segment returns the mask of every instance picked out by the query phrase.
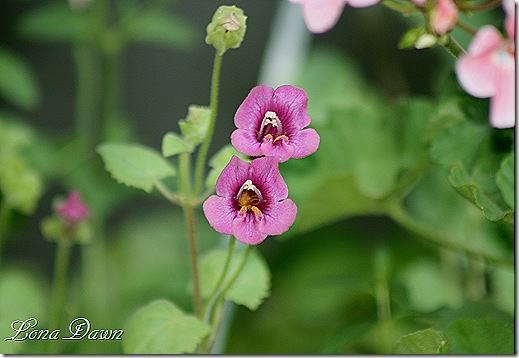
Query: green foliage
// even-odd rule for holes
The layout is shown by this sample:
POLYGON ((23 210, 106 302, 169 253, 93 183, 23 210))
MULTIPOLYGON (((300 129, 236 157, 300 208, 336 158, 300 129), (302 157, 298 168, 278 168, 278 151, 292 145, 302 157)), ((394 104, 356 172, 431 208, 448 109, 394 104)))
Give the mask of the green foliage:
POLYGON ((139 9, 135 9, 129 8, 127 12, 138 12, 138 15, 133 17, 130 21, 124 21, 121 25, 122 36, 126 38, 129 42, 152 44, 160 45, 166 47, 186 49, 192 47, 196 42, 195 34, 197 32, 192 23, 168 11, 160 10, 143 11, 139 9))
POLYGON ((20 58, 7 50, 0 48, 0 94, 5 98, 14 104, 25 110, 33 110, 39 103, 40 99, 40 95, 36 80, 32 71, 28 65, 20 58))
POLYGON ((236 149, 232 145, 228 144, 218 150, 208 162, 209 167, 211 168, 206 178, 205 184, 207 188, 214 188, 216 184, 217 179, 225 167, 229 162, 233 155, 237 156, 244 160, 247 160, 244 155, 236 151, 236 149))
POLYGON ((40 175, 32 168, 28 162, 24 152, 25 148, 29 146, 35 135, 31 128, 16 122, 9 120, 3 120, 9 117, 0 114, 0 191, 3 197, 2 199, 6 207, 16 210, 28 215, 34 211, 43 191, 43 184, 40 175))
POLYGON ((515 173, 514 152, 511 152, 501 163, 500 168, 496 176, 496 182, 500 189, 504 200, 510 207, 513 210, 515 210, 515 173))
MULTIPOLYGON (((252 251, 242 271, 225 296, 225 298, 241 305, 245 306, 251 310, 256 310, 267 296, 269 296, 271 275, 267 265, 265 261, 261 255, 255 251, 252 251)), ((227 254, 227 250, 223 249, 216 249, 200 257, 200 272, 202 296, 207 299, 213 291, 221 275, 227 254)), ((245 248, 236 248, 233 253, 228 272, 222 286, 225 287, 234 275, 242 259, 245 252, 245 248)))
POLYGON ((514 354, 514 328, 503 323, 489 318, 481 319, 462 319, 452 322, 443 333, 449 349, 449 353, 454 354, 514 354))
POLYGON ((179 124, 182 136, 172 132, 169 132, 164 135, 162 145, 162 153, 164 157, 169 157, 181 153, 192 153, 195 149, 206 137, 208 130, 210 115, 210 109, 207 107, 191 105, 188 110, 188 114, 185 120, 183 119, 179 120, 179 124))
POLYGON ((97 150, 105 163, 106 168, 116 180, 123 184, 141 189, 150 193, 156 181, 169 177, 176 175, 176 169, 154 150, 137 144, 124 144, 108 143, 98 146, 97 150))
POLYGON ((132 315, 124 330, 123 349, 126 354, 171 354, 194 353, 196 346, 209 332, 209 327, 200 321, 196 317, 184 313, 171 302, 164 300, 156 300, 141 308, 132 315))
POLYGON ((42 220, 40 227, 40 229, 44 237, 51 241, 64 241, 68 243, 72 242, 82 244, 91 242, 93 235, 92 227, 87 221, 83 221, 73 228, 66 227, 61 219, 56 216, 50 216, 42 220))
MULTIPOLYGON (((16 332, 11 329, 12 322, 16 320, 21 320, 23 321, 32 317, 36 318, 40 321, 44 320, 47 307, 47 299, 48 295, 41 283, 42 280, 37 278, 35 274, 19 269, 12 268, 8 269, 3 269, 0 274, 0 351, 4 354, 18 354, 26 351, 27 347, 27 341, 6 341, 5 338, 12 337, 16 332)), ((22 334, 18 339, 24 338, 22 334)))
POLYGON ((56 2, 52 1, 41 5, 24 16, 18 25, 21 33, 25 36, 34 40, 54 42, 74 42, 78 41, 85 42, 93 41, 95 27, 92 26, 87 12, 74 12, 66 2, 56 2))
POLYGON ((416 332, 402 337, 396 344, 394 351, 395 354, 438 354, 440 349, 444 345, 441 335, 437 331, 430 329, 425 330, 416 332))

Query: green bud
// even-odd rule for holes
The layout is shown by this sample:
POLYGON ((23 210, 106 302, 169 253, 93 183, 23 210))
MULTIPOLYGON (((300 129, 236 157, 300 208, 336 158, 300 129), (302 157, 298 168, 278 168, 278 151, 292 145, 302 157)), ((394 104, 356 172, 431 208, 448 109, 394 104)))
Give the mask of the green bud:
POLYGON ((207 44, 211 44, 218 50, 218 55, 222 56, 228 48, 238 48, 243 40, 245 35, 246 27, 246 17, 241 9, 235 6, 220 6, 214 14, 211 22, 207 27, 207 35, 205 40, 207 44))

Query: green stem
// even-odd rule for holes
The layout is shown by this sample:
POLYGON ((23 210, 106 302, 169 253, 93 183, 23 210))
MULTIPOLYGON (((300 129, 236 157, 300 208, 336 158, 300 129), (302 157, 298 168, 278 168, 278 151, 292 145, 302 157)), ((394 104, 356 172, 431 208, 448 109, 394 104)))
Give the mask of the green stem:
POLYGON ((84 45, 75 45, 72 50, 76 66, 77 76, 76 118, 76 134, 81 142, 81 153, 83 153, 84 159, 90 159, 95 153, 95 146, 101 141, 101 135, 99 121, 99 114, 96 109, 99 103, 98 88, 100 81, 99 75, 98 60, 96 53, 90 46, 84 45))
POLYGON ((404 2, 393 0, 383 0, 382 3, 385 6, 406 16, 410 14, 415 13, 421 12, 420 8, 413 4, 409 2, 404 2))
POLYGON ((242 271, 252 250, 252 246, 247 244, 247 248, 241 262, 236 271, 232 277, 226 285, 220 292, 218 296, 214 305, 212 317, 211 327, 212 327, 211 333, 207 341, 206 349, 209 352, 214 343, 217 336, 218 331, 221 324, 222 314, 222 305, 224 301, 225 297, 227 293, 234 284, 237 279, 242 271))
POLYGON ((169 201, 174 204, 182 205, 181 204, 182 202, 180 197, 175 193, 171 192, 167 186, 159 180, 157 180, 154 184, 158 191, 169 201))
POLYGON ((190 153, 181 153, 179 156, 179 189, 182 194, 182 205, 184 217, 186 224, 189 247, 190 262, 193 282, 193 290, 194 310, 197 317, 201 319, 203 318, 203 311, 200 284, 200 279, 198 263, 198 251, 196 237, 196 228, 194 207, 192 203, 190 183, 191 178, 190 173, 190 153))
POLYGON ((475 5, 471 5, 461 4, 457 5, 459 10, 462 11, 477 11, 491 9, 498 6, 502 3, 502 0, 492 0, 487 3, 475 5))
MULTIPOLYGON (((54 275, 54 282, 53 282, 51 307, 49 323, 49 330, 60 329, 62 314, 64 310, 68 264, 71 246, 64 237, 57 245, 57 251, 55 260, 54 275)), ((48 347, 50 353, 56 354, 59 350, 56 344, 57 340, 51 340, 48 347)))
POLYGON ((210 295, 205 307, 203 316, 205 321, 209 308, 210 310, 213 305, 213 302, 215 299, 219 290, 223 283, 229 269, 230 264, 235 243, 236 240, 231 235, 231 237, 227 253, 226 261, 225 261, 223 269, 219 278, 211 294, 210 295))
POLYGON ((208 151, 212 138, 214 130, 217 113, 218 99, 219 86, 221 67, 222 57, 215 52, 211 84, 210 107, 210 116, 207 134, 200 148, 197 159, 195 173, 195 184, 194 197, 197 197, 202 187, 204 170, 205 163, 208 151))
POLYGON ((501 258, 471 249, 467 247, 451 242, 435 233, 405 212, 399 204, 395 204, 389 208, 389 214, 394 220, 405 228, 417 234, 426 240, 440 247, 463 254, 465 254, 471 257, 481 259, 490 264, 514 268, 514 261, 501 258))
POLYGON ((452 36, 448 35, 445 35, 447 40, 445 41, 440 41, 441 45, 455 58, 458 58, 460 55, 465 53, 465 51, 452 36))

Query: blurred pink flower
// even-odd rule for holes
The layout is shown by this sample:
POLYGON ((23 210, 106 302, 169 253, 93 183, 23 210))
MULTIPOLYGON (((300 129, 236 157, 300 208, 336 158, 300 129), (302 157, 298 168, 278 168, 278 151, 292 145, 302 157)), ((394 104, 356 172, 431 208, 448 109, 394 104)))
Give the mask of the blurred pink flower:
POLYGON ((505 31, 506 31, 509 38, 515 41, 515 4, 514 0, 503 0, 502 4, 505 12, 506 17, 505 20, 505 31))
POLYGON ((430 19, 430 23, 433 30, 437 35, 442 35, 453 29, 457 22, 458 18, 459 11, 455 4, 452 0, 436 0, 431 11, 430 19))
POLYGON ((295 203, 288 198, 288 189, 278 169, 278 163, 273 157, 266 157, 255 159, 249 164, 234 155, 228 164, 223 170, 216 183, 216 194, 208 198, 203 205, 203 211, 210 225, 217 231, 221 233, 234 235, 236 239, 246 244, 253 245, 258 244, 265 240, 268 235, 279 235, 288 230, 295 220, 297 211, 295 203))
POLYGON ((275 89, 261 85, 253 88, 238 109, 235 115, 234 121, 237 128, 231 135, 231 141, 236 150, 247 155, 255 157, 262 156, 271 156, 281 163, 291 158, 300 158, 311 154, 316 151, 319 145, 320 138, 316 131, 310 128, 304 129, 311 121, 307 109, 308 97, 304 90, 290 85, 281 86, 275 89))
POLYGON ((67 224, 74 225, 87 218, 90 214, 89 209, 81 200, 78 191, 72 191, 69 195, 66 200, 57 205, 56 212, 67 224))
POLYGON ((303 14, 306 26, 310 32, 318 34, 326 32, 333 28, 338 21, 346 4, 356 8, 367 7, 377 4, 380 0, 290 0, 291 2, 301 4, 303 7, 303 14))
MULTIPOLYGON (((515 126, 515 53, 514 38, 503 39, 499 31, 492 26, 488 25, 478 30, 468 48, 468 54, 460 56, 456 64, 456 72, 460 85, 470 94, 479 98, 485 98, 490 97, 490 110, 489 121, 494 128, 509 128, 515 126)), ((512 29, 507 28, 508 34, 514 36, 512 29)))

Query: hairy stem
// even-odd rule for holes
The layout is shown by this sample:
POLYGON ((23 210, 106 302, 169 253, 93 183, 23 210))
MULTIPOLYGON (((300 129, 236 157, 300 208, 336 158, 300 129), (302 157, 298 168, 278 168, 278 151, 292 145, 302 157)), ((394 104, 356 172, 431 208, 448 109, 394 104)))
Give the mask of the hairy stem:
POLYGON ((195 184, 194 197, 197 197, 201 190, 203 181, 204 168, 208 151, 212 138, 214 130, 217 113, 219 85, 221 68, 222 57, 215 52, 211 84, 210 107, 210 116, 207 134, 199 150, 196 164, 195 175, 195 184))

